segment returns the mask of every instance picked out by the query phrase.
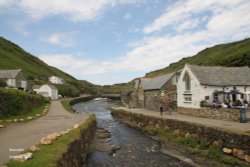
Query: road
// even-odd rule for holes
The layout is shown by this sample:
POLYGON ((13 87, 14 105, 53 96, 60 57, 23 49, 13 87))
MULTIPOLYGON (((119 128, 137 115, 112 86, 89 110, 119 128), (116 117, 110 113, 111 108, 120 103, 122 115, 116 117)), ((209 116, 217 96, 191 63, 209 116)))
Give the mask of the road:
POLYGON ((9 160, 9 156, 19 154, 23 149, 27 149, 36 144, 38 144, 41 138, 55 132, 59 132, 66 129, 71 128, 74 124, 78 123, 79 124, 83 122, 86 118, 86 116, 79 114, 72 114, 68 112, 64 109, 59 101, 52 101, 50 106, 49 111, 46 115, 35 120, 31 121, 27 123, 14 123, 0 131, 0 164, 2 164, 9 160))

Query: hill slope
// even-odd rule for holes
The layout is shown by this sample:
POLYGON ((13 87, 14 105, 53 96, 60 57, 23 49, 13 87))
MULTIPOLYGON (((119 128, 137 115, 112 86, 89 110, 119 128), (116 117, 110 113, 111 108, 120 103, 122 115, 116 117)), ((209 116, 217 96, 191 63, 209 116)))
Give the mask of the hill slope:
POLYGON ((28 53, 17 45, 7 40, 2 37, 0 37, 0 69, 17 69, 21 68, 23 71, 26 78, 33 83, 38 84, 40 84, 44 82, 47 82, 49 76, 54 75, 58 76, 62 78, 66 81, 67 84, 60 87, 59 88, 59 92, 61 88, 62 89, 73 91, 75 95, 80 93, 81 92, 91 93, 95 93, 92 88, 90 83, 86 84, 86 83, 78 80, 66 73, 54 67, 49 66, 38 58, 28 53))
POLYGON ((173 72, 178 70, 184 67, 185 63, 200 65, 209 66, 249 66, 250 68, 250 39, 246 39, 241 41, 225 44, 217 45, 213 47, 205 49, 197 54, 191 57, 184 58, 181 60, 175 63, 170 64, 168 67, 156 71, 150 72, 146 74, 146 77, 151 77, 162 74, 173 72))

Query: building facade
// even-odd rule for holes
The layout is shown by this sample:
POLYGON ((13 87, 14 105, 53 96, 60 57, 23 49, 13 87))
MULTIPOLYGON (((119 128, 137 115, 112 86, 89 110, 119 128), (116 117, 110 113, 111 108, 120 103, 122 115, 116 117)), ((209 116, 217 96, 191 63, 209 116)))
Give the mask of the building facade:
POLYGON ((61 78, 56 76, 51 76, 50 78, 49 76, 49 81, 53 84, 64 84, 65 83, 64 79, 61 78))
POLYGON ((57 100, 58 98, 58 90, 55 86, 47 84, 43 85, 35 85, 33 86, 33 90, 38 94, 42 95, 42 96, 51 98, 51 100, 57 100))
POLYGON ((151 110, 158 111, 160 105, 163 106, 163 110, 167 110, 169 106, 174 107, 176 104, 177 97, 176 92, 176 87, 178 79, 178 77, 177 73, 170 73, 172 74, 168 74, 151 78, 140 78, 135 81, 135 82, 132 101, 133 106, 131 107, 141 108, 145 108, 151 110))
POLYGON ((194 65, 190 65, 186 64, 180 75, 179 81, 177 85, 177 106, 185 108, 193 108, 200 109, 202 100, 207 102, 205 103, 211 104, 216 101, 217 102, 225 103, 226 101, 230 101, 235 102, 239 100, 243 103, 243 100, 250 100, 247 92, 250 92, 250 69, 247 67, 207 67, 194 65))
POLYGON ((22 89, 26 90, 28 85, 27 81, 25 81, 25 78, 21 69, 17 69, 19 70, 0 70, 0 79, 5 80, 8 87, 19 88, 17 89, 22 89))

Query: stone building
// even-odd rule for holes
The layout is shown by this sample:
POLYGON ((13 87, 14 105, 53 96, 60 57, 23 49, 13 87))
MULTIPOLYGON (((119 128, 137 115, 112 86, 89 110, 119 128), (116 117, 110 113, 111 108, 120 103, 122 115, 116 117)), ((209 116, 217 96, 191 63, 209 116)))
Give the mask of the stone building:
POLYGON ((177 96, 176 91, 176 87, 178 79, 178 73, 170 73, 172 74, 168 74, 159 76, 152 78, 140 78, 135 80, 135 82, 132 100, 132 107, 141 108, 145 108, 151 110, 158 111, 159 106, 162 105, 165 111, 167 109, 169 105, 175 106, 176 104, 176 100, 177 96))

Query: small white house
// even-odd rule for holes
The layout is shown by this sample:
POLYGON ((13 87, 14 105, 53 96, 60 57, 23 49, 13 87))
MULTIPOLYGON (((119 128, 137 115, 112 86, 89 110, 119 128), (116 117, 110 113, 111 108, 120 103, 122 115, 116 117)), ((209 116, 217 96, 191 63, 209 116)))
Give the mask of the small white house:
POLYGON ((242 101, 245 99, 250 100, 246 92, 250 92, 250 69, 247 67, 220 67, 222 66, 209 67, 193 65, 186 64, 184 68, 181 73, 177 86, 177 106, 187 108, 197 108, 197 109, 201 108, 200 102, 206 100, 210 105, 214 101, 222 102, 226 100, 234 102, 238 100, 242 101))
POLYGON ((64 82, 64 79, 61 78, 56 76, 51 76, 50 78, 49 76, 49 81, 53 84, 64 84, 65 80, 64 82))
POLYGON ((53 100, 57 100, 58 98, 58 90, 55 86, 47 84, 43 85, 35 85, 33 86, 33 90, 39 94, 45 97, 50 97, 52 101, 53 100))
POLYGON ((22 89, 26 90, 28 85, 27 80, 26 82, 23 74, 23 73, 21 69, 16 69, 18 70, 0 70, 0 79, 5 80, 8 87, 18 88, 22 88, 22 89))

